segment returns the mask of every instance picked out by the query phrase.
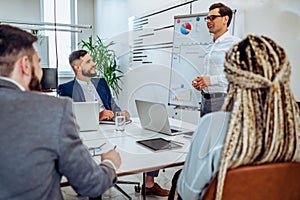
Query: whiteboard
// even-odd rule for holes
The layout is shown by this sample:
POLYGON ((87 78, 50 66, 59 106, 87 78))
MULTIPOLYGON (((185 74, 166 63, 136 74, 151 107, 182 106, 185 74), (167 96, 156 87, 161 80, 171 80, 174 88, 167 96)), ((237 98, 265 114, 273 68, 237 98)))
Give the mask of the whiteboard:
MULTIPOLYGON (((171 66, 168 104, 182 107, 199 108, 200 96, 200 92, 193 88, 191 83, 194 78, 200 75, 204 74, 204 60, 207 50, 207 46, 212 40, 213 35, 209 33, 206 23, 204 19, 208 13, 202 13, 198 14, 177 16, 174 17, 173 44, 171 66)), ((234 21, 235 15, 233 16, 229 31, 233 34, 234 21)))

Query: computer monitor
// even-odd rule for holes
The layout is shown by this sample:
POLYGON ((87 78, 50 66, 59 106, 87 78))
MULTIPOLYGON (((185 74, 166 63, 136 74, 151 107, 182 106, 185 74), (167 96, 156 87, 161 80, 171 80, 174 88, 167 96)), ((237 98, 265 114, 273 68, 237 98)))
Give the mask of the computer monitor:
POLYGON ((48 90, 57 89, 57 69, 55 68, 42 68, 43 72, 43 76, 41 82, 42 86, 42 90, 48 90))

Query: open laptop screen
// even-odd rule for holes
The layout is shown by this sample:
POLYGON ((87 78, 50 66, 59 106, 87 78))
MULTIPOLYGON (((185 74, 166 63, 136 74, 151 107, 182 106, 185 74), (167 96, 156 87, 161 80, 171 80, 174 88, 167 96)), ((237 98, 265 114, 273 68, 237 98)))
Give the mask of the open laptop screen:
POLYGON ((80 131, 91 131, 98 130, 99 124, 99 116, 100 104, 97 102, 73 102, 73 108, 76 120, 80 128, 80 131))
POLYGON ((182 127, 172 127, 172 130, 169 123, 169 119, 166 106, 164 104, 160 103, 153 102, 141 100, 135 100, 136 104, 137 110, 141 125, 144 129, 146 129, 157 132, 162 133, 169 135, 173 135, 182 134, 188 132, 193 132, 193 131, 181 128, 182 127))

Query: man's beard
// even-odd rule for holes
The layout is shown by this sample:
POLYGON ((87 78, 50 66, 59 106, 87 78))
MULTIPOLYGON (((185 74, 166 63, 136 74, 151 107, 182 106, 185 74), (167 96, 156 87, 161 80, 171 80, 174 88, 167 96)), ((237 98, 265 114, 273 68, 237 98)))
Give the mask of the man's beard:
POLYGON ((29 84, 29 89, 33 91, 41 91, 42 89, 41 83, 37 76, 36 76, 34 71, 34 67, 32 67, 32 77, 29 84))
POLYGON ((94 77, 98 74, 95 72, 96 73, 91 73, 90 70, 88 71, 82 71, 82 75, 86 76, 87 77, 94 77))

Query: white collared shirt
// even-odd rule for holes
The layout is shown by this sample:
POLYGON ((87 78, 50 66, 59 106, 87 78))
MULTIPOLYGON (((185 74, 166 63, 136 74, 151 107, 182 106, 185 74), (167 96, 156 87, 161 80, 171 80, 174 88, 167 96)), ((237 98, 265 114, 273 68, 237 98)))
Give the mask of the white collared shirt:
POLYGON ((21 89, 19 90, 25 91, 25 88, 20 84, 16 81, 10 78, 2 76, 0 76, 0 79, 8 81, 14 84, 19 88, 21 89))
POLYGON ((80 85, 83 91, 85 98, 86 102, 91 102, 95 101, 100 103, 100 112, 102 112, 105 108, 101 99, 94 85, 91 81, 87 82, 86 81, 82 81, 76 78, 77 81, 80 85))
POLYGON ((204 60, 204 76, 210 76, 211 85, 206 88, 207 93, 216 93, 220 92, 222 93, 226 93, 227 89, 228 82, 225 76, 224 71, 224 67, 225 55, 226 53, 232 46, 240 41, 240 38, 233 36, 227 31, 226 33, 225 33, 214 42, 212 41, 206 48, 206 52, 204 60))

